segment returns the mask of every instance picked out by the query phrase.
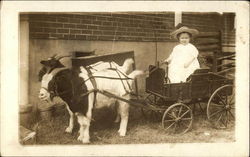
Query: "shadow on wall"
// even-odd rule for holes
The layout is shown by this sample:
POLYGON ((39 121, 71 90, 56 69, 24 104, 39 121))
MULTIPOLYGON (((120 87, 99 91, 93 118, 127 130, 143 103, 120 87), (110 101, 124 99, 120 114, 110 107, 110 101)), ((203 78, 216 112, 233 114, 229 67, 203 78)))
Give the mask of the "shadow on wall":
MULTIPOLYGON (((102 54, 120 52, 131 51, 135 51, 135 56, 136 68, 142 70, 147 69, 150 64, 153 65, 155 64, 156 45, 155 42, 116 42, 114 43, 110 41, 93 41, 71 40, 47 40, 31 39, 30 44, 29 51, 30 49, 29 78, 29 101, 31 104, 38 103, 38 95, 40 87, 40 83, 37 75, 41 67, 40 61, 43 59, 46 59, 54 54, 68 54, 74 51, 90 51, 95 49, 96 54, 102 54)), ((177 44, 174 42, 158 42, 157 45, 158 57, 158 61, 162 61, 168 57, 172 50, 172 48, 177 44)), ((145 76, 141 76, 138 80, 139 93, 143 93, 145 90, 145 76)), ((68 57, 61 60, 65 65, 71 66, 71 63, 68 57)))

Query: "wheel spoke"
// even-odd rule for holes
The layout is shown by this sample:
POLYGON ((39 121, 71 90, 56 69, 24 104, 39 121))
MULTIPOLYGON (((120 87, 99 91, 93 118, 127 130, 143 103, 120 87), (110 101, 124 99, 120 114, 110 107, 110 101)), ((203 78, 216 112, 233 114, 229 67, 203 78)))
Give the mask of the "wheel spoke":
POLYGON ((225 121, 227 127, 228 121, 228 111, 226 111, 226 116, 225 119, 226 117, 225 121))
POLYGON ((192 118, 183 118, 180 120, 192 120, 192 118))
POLYGON ((223 121, 222 119, 221 123, 226 127, 228 126, 223 122, 223 121))
POLYGON ((180 118, 184 117, 189 111, 188 109, 183 115, 182 113, 182 117, 181 115, 180 118))
POLYGON ((175 124, 175 122, 174 122, 165 129, 167 130, 175 124))
POLYGON ((182 107, 184 106, 181 105, 178 115, 178 117, 179 117, 182 110, 182 107))
POLYGON ((231 111, 229 111, 229 112, 233 119, 235 119, 235 118, 231 111))
POLYGON ((176 130, 177 123, 175 123, 174 128, 174 134, 176 130))
POLYGON ((219 97, 221 102, 226 106, 226 104, 221 96, 217 93, 216 93, 218 97, 219 97))
POLYGON ((213 103, 210 104, 213 106, 219 107, 223 108, 224 106, 225 105, 220 105, 213 103))
POLYGON ((164 122, 171 122, 176 121, 172 119, 170 120, 164 120, 164 122))
POLYGON ((175 117, 169 113, 167 115, 173 119, 176 119, 176 117, 175 117))
POLYGON ((223 111, 224 110, 220 110, 210 115, 210 118, 215 115, 223 111))
POLYGON ((223 113, 221 114, 220 115, 220 116, 216 122, 217 124, 219 122, 222 117, 223 113))

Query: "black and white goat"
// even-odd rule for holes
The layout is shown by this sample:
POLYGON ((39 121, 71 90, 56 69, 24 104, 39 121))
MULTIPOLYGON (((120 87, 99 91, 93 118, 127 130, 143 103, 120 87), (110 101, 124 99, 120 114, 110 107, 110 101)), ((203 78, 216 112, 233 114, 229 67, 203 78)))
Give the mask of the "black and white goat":
POLYGON ((92 117, 92 108, 100 108, 105 106, 109 106, 114 103, 118 105, 118 116, 116 120, 121 119, 119 131, 120 136, 125 136, 126 134, 128 120, 129 114, 129 104, 127 103, 112 97, 108 97, 97 92, 97 88, 100 91, 106 91, 114 94, 118 96, 126 99, 130 98, 131 87, 135 78, 143 72, 141 71, 135 70, 129 74, 126 74, 133 61, 132 59, 126 59, 122 67, 117 64, 111 61, 112 64, 105 62, 99 62, 95 64, 85 67, 80 67, 80 71, 66 68, 60 65, 59 67, 59 60, 54 57, 40 63, 44 64, 47 68, 47 72, 43 75, 42 71, 39 73, 42 81, 39 96, 40 100, 52 101, 54 96, 59 96, 67 104, 67 108, 69 112, 70 116, 69 125, 65 131, 71 133, 73 129, 74 119, 75 114, 80 125, 79 135, 78 139, 84 143, 89 143, 89 130, 90 124, 92 117), (53 66, 51 62, 51 61, 53 61, 53 66), (111 64, 113 66, 110 68, 111 64))

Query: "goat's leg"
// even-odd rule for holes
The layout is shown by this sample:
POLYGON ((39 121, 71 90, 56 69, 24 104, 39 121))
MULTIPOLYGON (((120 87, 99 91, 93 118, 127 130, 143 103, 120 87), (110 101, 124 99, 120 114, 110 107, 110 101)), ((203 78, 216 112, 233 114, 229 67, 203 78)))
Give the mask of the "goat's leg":
POLYGON ((78 122, 80 125, 80 131, 79 129, 80 136, 79 134, 78 140, 82 141, 83 143, 87 143, 91 142, 89 140, 90 136, 89 138, 89 133, 90 119, 80 114, 77 115, 78 122))
POLYGON ((69 113, 70 117, 69 121, 69 125, 66 129, 65 132, 69 133, 73 133, 72 132, 74 125, 74 114, 69 108, 67 104, 66 107, 69 113))
POLYGON ((119 102, 115 102, 116 116, 116 118, 114 122, 117 123, 120 121, 120 115, 119 102))
POLYGON ((128 104, 124 102, 120 102, 120 106, 119 106, 121 118, 120 127, 118 131, 120 136, 124 136, 126 135, 127 127, 128 120, 129 114, 129 106, 128 104))

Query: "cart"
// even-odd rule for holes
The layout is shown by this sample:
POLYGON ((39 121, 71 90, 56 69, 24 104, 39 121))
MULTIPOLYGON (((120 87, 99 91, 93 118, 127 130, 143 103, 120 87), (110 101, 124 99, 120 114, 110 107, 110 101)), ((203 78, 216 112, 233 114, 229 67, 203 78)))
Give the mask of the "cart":
MULTIPOLYGON (((234 110, 234 81, 211 72, 207 69, 198 69, 190 76, 187 82, 179 83, 166 83, 168 82, 165 75, 166 71, 158 66, 150 65, 148 70, 149 74, 146 78, 146 92, 148 95, 144 98, 138 94, 137 86, 137 82, 135 79, 135 92, 136 98, 128 100, 107 91, 101 91, 97 89, 98 92, 106 96, 115 98, 128 103, 136 107, 141 108, 143 115, 148 119, 161 119, 163 128, 169 133, 182 134, 190 130, 192 126, 194 114, 191 105, 195 106, 201 103, 207 103, 206 110, 207 119, 217 128, 226 128, 230 122, 233 122, 235 117, 234 110)), ((79 68, 79 66, 84 66, 92 64, 99 60, 108 61, 114 61, 121 65, 126 58, 134 58, 134 54, 133 50, 128 52, 123 52, 98 56, 76 57, 72 58, 72 62, 73 68, 79 68)), ((133 71, 135 68, 135 63, 133 66, 133 71)))
POLYGON ((145 99, 145 107, 142 107, 142 112, 145 117, 149 119, 157 119, 161 118, 163 128, 169 133, 174 133, 183 134, 191 129, 194 117, 194 111, 191 107, 192 104, 194 109, 196 105, 200 105, 202 103, 206 103, 206 114, 207 118, 215 128, 226 128, 230 123, 234 122, 235 117, 234 110, 234 83, 233 79, 229 79, 211 72, 207 69, 198 69, 189 77, 187 82, 179 83, 167 83, 168 81, 165 76, 165 70, 157 66, 149 65, 149 75, 146 79, 146 91, 148 95, 145 99))

